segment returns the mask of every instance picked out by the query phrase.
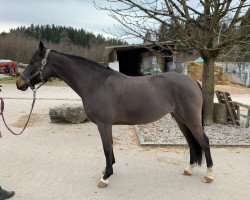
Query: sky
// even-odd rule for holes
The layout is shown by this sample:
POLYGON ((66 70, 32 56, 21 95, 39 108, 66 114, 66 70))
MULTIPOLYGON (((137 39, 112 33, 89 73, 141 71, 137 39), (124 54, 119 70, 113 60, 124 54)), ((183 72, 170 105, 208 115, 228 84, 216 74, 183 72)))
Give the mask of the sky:
MULTIPOLYGON (((99 33, 107 37, 111 35, 107 34, 108 30, 116 31, 114 25, 117 22, 106 13, 106 12, 98 10, 94 7, 93 0, 0 0, 0 32, 8 32, 11 28, 15 28, 19 26, 29 26, 33 23, 34 25, 38 25, 50 24, 66 26, 66 27, 70 26, 74 28, 78 29, 82 28, 93 33, 97 34, 99 33)), ((105 0, 98 0, 98 2, 105 4, 105 0)))
MULTIPOLYGON (((38 25, 52 24, 66 26, 66 27, 70 26, 77 29, 81 29, 82 28, 93 33, 97 34, 99 33, 107 37, 112 35, 108 35, 109 30, 113 32, 120 31, 115 28, 116 21, 111 17, 105 11, 97 10, 94 6, 93 0, 0 0, 0 33, 4 31, 7 32, 12 28, 15 28, 19 26, 30 26, 31 24, 38 25)), ((197 4, 198 0, 193 0, 188 2, 193 8, 198 9, 197 4)), ((132 39, 130 40, 126 40, 130 43, 141 43, 141 39, 132 39)), ((107 0, 94 0, 103 5, 107 5, 107 0)), ((233 0, 233 2, 238 2, 238 0, 233 0)))

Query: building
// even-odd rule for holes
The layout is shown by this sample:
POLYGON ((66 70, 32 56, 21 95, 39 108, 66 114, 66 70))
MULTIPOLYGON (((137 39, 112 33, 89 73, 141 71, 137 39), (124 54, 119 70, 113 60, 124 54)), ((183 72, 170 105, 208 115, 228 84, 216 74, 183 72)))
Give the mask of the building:
POLYGON ((175 45, 171 42, 163 42, 165 43, 151 44, 146 43, 142 44, 123 45, 119 46, 111 46, 105 47, 104 55, 108 63, 109 67, 122 73, 131 76, 139 76, 149 74, 156 74, 167 70, 168 63, 175 61, 174 54, 175 45))

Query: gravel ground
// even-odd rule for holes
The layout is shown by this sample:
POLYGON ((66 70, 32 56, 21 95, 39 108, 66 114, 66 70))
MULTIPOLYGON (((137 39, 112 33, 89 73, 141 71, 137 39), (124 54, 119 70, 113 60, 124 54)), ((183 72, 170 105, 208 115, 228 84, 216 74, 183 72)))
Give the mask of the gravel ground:
MULTIPOLYGON (((186 141, 183 135, 179 129, 174 119, 169 114, 161 119, 155 122, 144 125, 138 126, 140 130, 141 135, 145 142, 146 143, 155 143, 160 144, 164 143, 171 144, 186 144, 186 141)), ((244 121, 241 122, 241 126, 225 125, 216 124, 209 126, 205 126, 205 132, 208 136, 210 140, 210 145, 250 145, 250 128, 245 128, 245 119, 243 118, 244 121)))

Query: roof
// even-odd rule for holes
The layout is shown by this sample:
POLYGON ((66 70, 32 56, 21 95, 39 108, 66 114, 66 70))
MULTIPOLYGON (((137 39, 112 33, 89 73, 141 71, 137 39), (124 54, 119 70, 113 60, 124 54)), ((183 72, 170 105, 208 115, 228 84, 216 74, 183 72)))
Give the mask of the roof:
POLYGON ((6 60, 0 59, 0 63, 13 62, 10 60, 6 60))
POLYGON ((134 44, 126 45, 109 46, 105 47, 104 56, 106 57, 110 55, 114 50, 122 50, 120 51, 127 50, 132 50, 144 48, 151 48, 155 46, 161 46, 174 45, 174 43, 170 41, 165 41, 167 42, 155 43, 157 44, 151 43, 134 44))

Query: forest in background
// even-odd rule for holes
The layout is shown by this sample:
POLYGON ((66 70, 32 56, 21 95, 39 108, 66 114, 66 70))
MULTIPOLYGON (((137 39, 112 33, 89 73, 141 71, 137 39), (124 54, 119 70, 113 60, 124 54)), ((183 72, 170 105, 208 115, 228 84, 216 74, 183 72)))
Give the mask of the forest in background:
MULTIPOLYGON (((0 59, 9 59, 14 61, 27 63, 38 46, 40 39, 49 48, 57 50, 62 52, 81 56, 100 62, 105 62, 103 55, 105 46, 122 45, 126 45, 128 43, 119 39, 111 38, 107 38, 100 34, 96 35, 83 29, 75 29, 71 27, 48 25, 35 25, 31 24, 28 28, 23 26, 11 29, 9 33, 4 32, 0 33, 0 59)), ((234 61, 243 62, 241 61, 249 62, 250 58, 250 43, 243 45, 233 45, 235 47, 225 50, 230 53, 225 53, 216 60, 220 61, 234 61)), ((187 52, 180 52, 178 55, 178 61, 188 61, 193 60, 200 56, 194 51, 187 52)), ((162 42, 168 39, 161 36, 169 32, 175 32, 174 28, 166 30, 161 27, 160 28, 155 36, 158 42, 162 42)), ((146 34, 145 38, 151 37, 146 34)))
POLYGON ((33 53, 38 49, 38 45, 40 40, 44 42, 47 47, 53 49, 66 53, 82 56, 99 62, 104 61, 103 55, 105 46, 122 45, 127 44, 127 42, 118 39, 112 38, 107 38, 100 34, 96 35, 83 29, 75 29, 71 27, 59 26, 51 25, 32 25, 28 27, 18 27, 14 29, 11 29, 9 33, 4 32, 0 33, 0 59, 8 59, 26 63, 29 61, 33 53))

